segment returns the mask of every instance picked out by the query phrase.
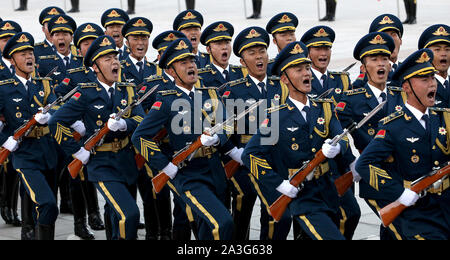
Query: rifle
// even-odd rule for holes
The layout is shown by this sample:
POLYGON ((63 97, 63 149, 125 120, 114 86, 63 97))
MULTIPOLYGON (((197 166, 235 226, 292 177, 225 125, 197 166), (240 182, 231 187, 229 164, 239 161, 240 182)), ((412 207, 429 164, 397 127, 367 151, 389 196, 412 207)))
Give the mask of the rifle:
POLYGON ((347 72, 358 62, 355 62, 351 64, 343 70, 343 72, 347 72))
MULTIPOLYGON (((197 150, 202 146, 200 139, 200 135, 193 143, 188 145, 174 155, 172 161, 173 164, 180 168, 181 163, 183 163, 188 157, 192 157, 191 154, 194 155, 197 150)), ((244 116, 258 107, 264 100, 260 100, 252 105, 246 110, 239 114, 238 116, 234 115, 230 117, 225 121, 221 123, 217 124, 210 130, 205 132, 204 134, 213 135, 223 128, 223 126, 240 119, 244 116)), ((156 193, 159 193, 170 178, 168 175, 161 171, 159 174, 152 178, 152 182, 156 193)))
MULTIPOLYGON (((18 128, 14 133, 13 137, 19 144, 22 140, 22 138, 28 136, 35 126, 36 126, 37 122, 35 119, 35 115, 29 120, 25 121, 23 125, 18 128)), ((51 103, 46 105, 42 110, 43 111, 37 112, 43 114, 47 113, 56 105, 60 103, 64 102, 68 99, 75 93, 76 89, 74 89, 68 93, 63 97, 59 97, 54 101, 51 103)), ((11 152, 8 150, 2 147, 0 150, 0 164, 4 164, 2 163, 7 159, 11 152)))
MULTIPOLYGON (((411 190, 419 194, 425 190, 436 182, 440 181, 450 174, 450 162, 443 164, 447 166, 434 168, 432 172, 418 179, 411 183, 411 190)), ((398 201, 394 201, 381 209, 378 213, 379 213, 383 226, 386 227, 390 225, 407 207, 399 202, 398 201)))
MULTIPOLYGON (((240 164, 236 161, 235 160, 231 160, 225 164, 224 167, 225 172, 228 179, 231 179, 236 172, 239 168, 240 164)), ((334 91, 334 88, 331 88, 324 92, 316 98, 318 99, 326 97, 333 91, 334 91)))
MULTIPOLYGON (((315 156, 313 159, 304 163, 302 167, 291 176, 290 180, 290 184, 298 188, 304 180, 319 164, 323 162, 326 158, 321 149, 315 154, 315 156)), ((386 101, 381 103, 376 107, 364 118, 357 124, 354 122, 339 135, 335 136, 331 141, 331 145, 335 145, 345 136, 349 134, 362 126, 381 109, 385 105, 386 101)), ((284 213, 288 205, 293 199, 283 194, 270 206, 270 212, 273 218, 277 221, 279 221, 284 213)))
MULTIPOLYGON (((106 123, 103 128, 97 131, 85 142, 84 147, 87 151, 92 151, 103 139, 109 132, 108 124, 106 123)), ((126 108, 119 111, 114 118, 115 120, 119 120, 126 114, 134 108, 139 105, 151 94, 155 91, 158 85, 156 85, 139 99, 137 101, 133 100, 126 108)), ((81 161, 75 158, 68 166, 69 172, 73 179, 76 178, 83 165, 81 161)))
POLYGON ((352 186, 353 182, 353 176, 352 171, 348 171, 348 172, 342 175, 335 180, 334 183, 339 196, 343 196, 350 187, 352 186))

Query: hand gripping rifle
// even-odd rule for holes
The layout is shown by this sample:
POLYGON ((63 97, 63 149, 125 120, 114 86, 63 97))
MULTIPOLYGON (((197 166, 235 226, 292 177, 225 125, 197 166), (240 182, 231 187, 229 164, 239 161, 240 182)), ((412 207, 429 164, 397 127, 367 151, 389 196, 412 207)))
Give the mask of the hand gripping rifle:
MULTIPOLYGON (((435 183, 441 184, 443 179, 447 177, 450 173, 450 162, 446 162, 443 167, 438 167, 428 174, 418 179, 411 183, 411 190, 419 194, 424 191, 435 183)), ((399 202, 398 201, 394 201, 381 209, 378 213, 379 213, 383 226, 386 227, 390 225, 407 207, 399 202)))
MULTIPOLYGON (((107 123, 106 123, 103 128, 96 132, 85 142, 84 147, 87 151, 92 151, 103 139, 110 130, 107 123)), ((118 121, 126 114, 134 108, 139 105, 151 94, 157 89, 158 85, 156 85, 149 91, 136 101, 136 100, 129 104, 126 108, 121 110, 115 115, 114 119, 118 121)), ((77 176, 83 165, 81 161, 75 158, 68 166, 69 174, 75 179, 77 176)))
MULTIPOLYGON (((240 166, 239 162, 238 162, 234 160, 231 160, 225 164, 224 167, 225 172, 228 179, 231 179, 235 173, 236 173, 240 166)), ((328 96, 333 90, 334 92, 334 88, 331 88, 324 92, 316 98, 319 99, 324 98, 328 96)))
MULTIPOLYGON (((36 126, 37 122, 35 119, 35 115, 29 120, 24 122, 24 124, 17 129, 14 133, 13 138, 20 143, 22 140, 22 138, 27 136, 33 129, 36 126)), ((52 108, 58 104, 65 102, 68 99, 76 92, 76 88, 68 93, 63 97, 59 97, 54 101, 51 103, 46 105, 39 113, 45 114, 49 112, 52 108)), ((0 151, 0 164, 4 164, 2 163, 7 159, 11 152, 5 148, 1 148, 0 151)))
MULTIPOLYGON (((300 169, 294 173, 290 179, 290 184, 298 188, 309 174, 321 163, 327 159, 323 153, 321 148, 312 160, 306 161, 300 169)), ((364 118, 357 124, 354 122, 339 135, 335 136, 331 141, 331 145, 335 145, 345 136, 349 134, 355 130, 361 127, 372 117, 385 105, 386 101, 381 103, 376 107, 364 118)), ((270 206, 270 212, 273 218, 277 221, 279 221, 284 213, 288 205, 293 199, 283 194, 270 206)))
MULTIPOLYGON (((201 147, 203 146, 200 140, 200 136, 191 144, 190 144, 175 154, 172 160, 173 164, 180 168, 182 163, 197 151, 201 147)), ((216 125, 208 131, 205 131, 205 133, 211 136, 215 134, 226 126, 235 121, 240 119, 258 107, 264 100, 260 100, 249 107, 249 108, 238 115, 234 115, 230 117, 225 121, 216 125)), ((170 178, 168 175, 161 171, 159 174, 152 178, 152 182, 156 193, 159 193, 170 178)))

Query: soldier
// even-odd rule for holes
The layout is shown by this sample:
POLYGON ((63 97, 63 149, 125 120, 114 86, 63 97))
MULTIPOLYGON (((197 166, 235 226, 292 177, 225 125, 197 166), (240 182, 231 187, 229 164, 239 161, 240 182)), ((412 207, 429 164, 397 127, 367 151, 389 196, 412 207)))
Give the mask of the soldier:
POLYGON ((325 0, 326 2, 326 16, 318 20, 321 21, 331 21, 329 22, 335 21, 335 17, 337 2, 337 0, 325 0))
POLYGON ((182 32, 189 39, 193 47, 193 54, 195 55, 196 59, 197 68, 200 69, 204 67, 212 61, 208 53, 204 53, 199 51, 198 47, 200 42, 201 33, 201 29, 203 24, 203 17, 198 11, 189 9, 178 14, 174 20, 173 25, 173 29, 182 32))
POLYGON ((78 55, 73 55, 71 51, 71 45, 73 38, 73 34, 77 27, 76 22, 70 16, 64 15, 57 15, 50 19, 48 23, 48 29, 52 39, 55 48, 55 52, 52 55, 40 56, 36 59, 39 65, 39 71, 40 75, 48 75, 54 68, 58 69, 50 76, 53 80, 55 87, 61 83, 67 76, 67 70, 81 67, 84 58, 78 55))
POLYGON ((435 106, 440 107, 446 108, 450 107, 450 86, 449 84, 450 78, 448 73, 450 65, 450 26, 443 24, 437 24, 429 27, 423 32, 419 39, 418 45, 419 49, 428 48, 433 51, 434 57, 435 57, 432 61, 433 66, 437 69, 437 73, 434 75, 437 81, 438 87, 436 98, 435 106))
POLYGON ((198 217, 199 233, 199 240, 230 240, 233 236, 233 221, 228 210, 224 205, 226 185, 225 175, 218 151, 219 147, 226 149, 228 137, 222 133, 212 135, 202 134, 205 125, 211 125, 212 118, 216 122, 225 117, 225 111, 215 89, 197 86, 199 84, 196 65, 191 43, 185 38, 181 38, 174 41, 169 45, 160 59, 159 66, 165 69, 175 80, 176 85, 173 89, 161 92, 148 114, 137 129, 132 138, 134 144, 152 167, 165 173, 170 177, 172 183, 185 203, 189 205, 198 217), (178 151, 199 137, 203 146, 196 151, 193 157, 185 166, 180 169, 169 161, 168 157, 162 153, 159 146, 151 139, 159 132, 162 126, 167 130, 170 141, 170 147, 172 151, 178 151), (182 104, 201 107, 201 121, 194 119, 195 111, 189 108, 184 109, 182 104), (173 122, 180 115, 184 115, 183 124, 180 129, 173 126, 173 122), (202 126, 189 124, 186 120, 197 123, 207 120, 202 126), (178 106, 177 101, 180 106, 171 112, 172 105, 178 106), (201 132, 194 131, 200 127, 201 132))
POLYGON ((246 18, 248 19, 260 19, 261 16, 262 0, 252 0, 253 14, 249 17, 246 18))
POLYGON ((151 21, 143 17, 136 17, 129 20, 122 28, 122 36, 126 39, 126 43, 129 48, 130 52, 129 56, 125 59, 121 61, 123 68, 122 72, 124 73, 124 81, 138 85, 139 85, 145 80, 143 79, 155 74, 157 73, 156 64, 147 61, 146 55, 148 48, 150 35, 153 29, 151 21))
POLYGON ((301 41, 305 43, 308 48, 308 52, 311 63, 311 68, 313 77, 312 82, 312 89, 311 94, 317 96, 329 89, 334 88, 334 92, 332 94, 333 101, 337 104, 341 98, 342 93, 350 89, 350 84, 349 73, 341 72, 332 72, 327 69, 331 60, 332 49, 332 45, 335 39, 335 33, 333 29, 327 26, 317 26, 310 29, 302 36, 301 41))
MULTIPOLYGON (((88 214, 88 222, 90 227, 94 230, 104 230, 105 228, 100 216, 96 188, 92 183, 87 181, 87 172, 85 168, 79 178, 75 179, 70 178, 69 188, 73 207, 74 223, 75 236, 76 235, 84 239, 94 239, 94 235, 89 231, 86 225, 86 209, 88 214)), ((55 91, 56 95, 63 96, 68 93, 79 84, 93 82, 96 80, 96 76, 92 68, 87 68, 83 65, 78 68, 68 69, 66 77, 59 85, 55 87, 55 91)), ((102 28, 94 23, 86 23, 81 25, 75 30, 73 40, 74 44, 80 51, 82 57, 85 57, 88 49, 94 40, 100 36, 104 35, 102 28)), ((77 121, 70 127, 84 137, 86 130, 82 121, 77 121)))
MULTIPOLYGON (((244 78, 229 82, 224 91, 223 98, 225 103, 242 100, 248 105, 263 99, 267 100, 266 106, 270 106, 275 103, 279 103, 283 104, 289 94, 287 88, 281 86, 279 78, 267 76, 267 70, 268 58, 267 49, 270 43, 269 36, 267 32, 261 27, 249 27, 240 32, 234 41, 233 48, 234 54, 239 57, 241 63, 248 71, 248 75, 244 78)), ((249 172, 249 168, 241 167, 233 176, 233 190, 236 197, 233 201, 233 206, 237 228, 240 231, 239 238, 244 239, 248 237, 248 231, 254 204, 258 195, 262 203, 261 208, 261 227, 260 240, 274 239, 275 240, 286 239, 290 228, 291 222, 290 218, 284 219, 277 223, 268 215, 268 209, 272 198, 267 198, 267 194, 259 192, 258 184, 249 172)), ((230 138, 237 147, 242 150, 256 131, 251 129, 251 125, 259 125, 257 119, 258 114, 253 111, 242 120, 243 129, 241 129, 230 138)))
POLYGON ((15 75, 10 79, 2 81, 0 89, 1 94, 0 113, 4 115, 7 123, 0 136, 4 148, 12 152, 12 158, 13 166, 19 174, 27 192, 33 201, 36 215, 36 239, 43 240, 50 240, 54 239, 55 222, 58 215, 58 208, 56 202, 56 174, 55 170, 57 162, 56 145, 49 134, 50 132, 47 123, 51 116, 50 113, 41 114, 39 109, 52 102, 56 99, 51 89, 51 78, 32 78, 31 75, 34 70, 34 56, 33 51, 34 39, 30 34, 21 32, 12 37, 5 46, 3 56, 10 59, 15 68, 15 75), (20 144, 10 135, 26 121, 34 117, 39 124, 24 138, 20 144))
POLYGON ((17 11, 26 11, 27 9, 27 1, 29 0, 20 0, 20 4, 18 8, 14 10, 17 11))
MULTIPOLYGON (((229 62, 232 50, 231 43, 232 37, 234 33, 234 27, 229 23, 224 21, 221 21, 210 24, 202 33, 200 40, 202 44, 206 46, 206 49, 210 56, 212 62, 198 72, 206 86, 211 86, 220 87, 227 82, 243 78, 248 72, 240 66, 231 65, 229 62)), ((223 90, 219 90, 220 94, 223 94, 223 90)))
MULTIPOLYGON (((20 178, 13 168, 11 160, 9 160, 2 165, 0 181, 0 214, 6 224, 11 224, 15 226, 21 226, 21 220, 17 212, 17 208, 19 185, 20 178)), ((22 32, 21 26, 13 21, 2 21, 0 24, 0 53, 3 52, 4 48, 8 41, 10 39, 17 33, 22 32)), ((10 60, 0 56, 1 57, 0 64, 0 81, 12 78, 15 74, 15 69, 10 60)))
POLYGON ((272 74, 281 76, 281 80, 289 87, 289 96, 285 104, 269 109, 269 114, 260 127, 257 134, 253 136, 245 148, 242 159, 260 185, 261 191, 272 198, 268 201, 272 203, 282 194, 294 199, 283 215, 292 215, 309 237, 316 240, 327 239, 344 240, 343 236, 339 230, 338 197, 331 175, 337 172, 331 160, 340 153, 344 154, 348 147, 348 139, 345 138, 335 145, 331 145, 331 138, 343 132, 338 121, 332 112, 332 101, 328 99, 310 99, 306 94, 311 91, 312 72, 309 67, 311 62, 307 57, 308 49, 302 42, 294 42, 287 45, 277 57, 273 67, 272 74), (300 190, 289 183, 288 177, 302 166, 303 162, 311 160, 315 154, 320 148, 327 159, 305 178, 304 187, 300 190))
MULTIPOLYGON (((298 25, 298 18, 294 14, 287 12, 283 12, 276 15, 270 20, 266 26, 266 31, 273 36, 273 42, 277 47, 278 53, 288 44, 291 42, 297 41, 296 40, 295 32, 298 25)), ((268 75, 271 75, 271 70, 273 63, 275 59, 270 59, 268 67, 268 75)))
POLYGON ((403 24, 415 24, 417 23, 416 19, 417 5, 417 0, 404 0, 405 8, 406 13, 407 17, 403 24))
POLYGON ((42 26, 42 30, 45 36, 45 37, 44 41, 35 44, 35 57, 50 55, 54 54, 55 49, 53 46, 51 34, 49 32, 48 27, 48 23, 53 16, 65 14, 64 10, 58 7, 54 6, 50 6, 42 10, 39 17, 39 22, 42 26))
MULTIPOLYGON (((340 100, 343 92, 349 90, 350 86, 350 82, 349 73, 343 72, 332 72, 328 70, 332 52, 332 47, 335 37, 335 33, 333 29, 327 26, 317 26, 310 29, 302 36, 301 40, 308 48, 308 56, 311 61, 312 81, 312 88, 311 92, 312 96, 317 96, 329 89, 334 88, 331 98, 335 106, 340 100)), ((340 218, 343 234, 348 240, 351 240, 360 218, 361 213, 357 202, 354 196, 353 192, 347 192, 339 199, 341 218, 340 218)), ((353 162, 355 158, 349 149, 345 154, 341 155, 336 162, 339 169, 339 173, 344 174, 349 170, 349 164, 353 162)), ((333 175, 334 180, 339 175, 333 175)))
POLYGON ((130 51, 128 47, 124 43, 124 38, 122 34, 122 29, 124 25, 128 22, 129 18, 127 13, 121 9, 117 8, 112 8, 107 10, 102 14, 101 21, 102 26, 105 28, 105 34, 113 38, 117 47, 117 51, 119 52, 119 60, 124 60, 129 55, 130 51))
MULTIPOLYGON (((369 33, 374 32, 385 32, 393 38, 395 44, 395 48, 391 54, 390 58, 391 66, 391 70, 388 77, 388 86, 395 86, 399 87, 400 83, 392 81, 392 76, 394 72, 398 67, 399 63, 398 57, 402 43, 402 39, 404 31, 403 25, 398 17, 394 15, 390 14, 382 14, 375 18, 372 22, 369 29, 369 33)), ((352 85, 353 85, 353 88, 358 88, 363 87, 368 80, 366 74, 361 73, 352 85)))
POLYGON ((67 12, 70 13, 76 13, 80 12, 79 7, 79 0, 71 0, 71 2, 72 8, 67 12))
POLYGON ((134 84, 122 83, 118 82, 120 66, 114 41, 111 37, 105 35, 97 38, 91 45, 84 60, 85 67, 93 67, 97 77, 97 81, 79 85, 79 91, 73 95, 71 99, 58 110, 50 124, 51 130, 56 140, 67 154, 71 154, 85 165, 89 173, 88 180, 93 182, 108 204, 112 212, 111 221, 113 228, 112 239, 136 239, 139 220, 139 210, 134 199, 128 190, 126 186, 135 184, 138 176, 138 171, 134 161, 134 152, 130 143, 129 136, 135 129, 144 116, 144 112, 140 106, 135 107, 129 114, 119 120, 113 118, 118 109, 123 109, 135 99, 134 84), (72 134, 69 127, 77 121, 82 119, 86 127, 86 136, 90 136, 106 124, 110 132, 106 135, 103 143, 95 149, 93 155, 72 138, 72 134))
MULTIPOLYGON (((403 97, 404 95, 399 87, 387 87, 388 74, 390 70, 390 56, 395 47, 394 39, 384 32, 373 32, 362 37, 356 45, 353 54, 355 59, 362 63, 361 70, 368 75, 368 82, 362 87, 344 92, 343 97, 336 107, 336 113, 343 128, 349 127, 352 122, 358 122, 364 118, 370 111, 383 101, 387 101, 382 110, 374 116, 363 126, 352 133, 355 146, 361 153, 374 137, 378 128, 378 121, 389 114, 401 109, 404 102, 403 97)), ((355 161, 350 166, 354 175, 354 180, 359 182, 359 191, 360 197, 364 199, 375 213, 377 213, 377 202, 379 198, 379 194, 364 180, 359 181, 359 176, 355 173, 354 168, 355 161)), ((381 227, 380 234, 381 239, 385 239, 400 238, 398 232, 395 228, 389 227, 389 229, 381 227)))
POLYGON ((372 142, 366 148, 357 161, 356 168, 359 174, 372 188, 379 196, 379 209, 394 201, 407 207, 392 223, 401 233, 402 237, 409 240, 420 240, 425 239, 438 240, 448 240, 450 236, 449 191, 449 176, 430 186, 421 197, 411 189, 411 183, 430 172, 436 167, 449 161, 449 131, 449 108, 433 108, 437 91, 436 81, 433 74, 437 71, 431 62, 434 56, 432 51, 428 49, 420 49, 412 54, 402 63, 394 74, 394 78, 400 81, 407 96, 407 101, 401 110, 391 114, 380 122, 379 130, 372 142), (394 158, 393 167, 386 168, 383 162, 390 157, 394 158))

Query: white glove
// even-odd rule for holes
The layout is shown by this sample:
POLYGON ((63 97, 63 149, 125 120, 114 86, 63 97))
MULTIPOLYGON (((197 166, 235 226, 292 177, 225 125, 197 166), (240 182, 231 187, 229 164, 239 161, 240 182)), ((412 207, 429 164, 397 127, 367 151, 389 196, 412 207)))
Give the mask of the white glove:
POLYGON ((333 158, 337 156, 340 152, 340 144, 338 143, 334 146, 331 145, 331 139, 327 139, 323 145, 322 147, 322 151, 326 158, 332 159, 333 158))
POLYGON ((126 131, 127 129, 127 125, 125 120, 121 118, 120 120, 115 120, 114 118, 116 114, 114 113, 110 115, 110 118, 107 123, 108 127, 111 131, 115 132, 120 130, 121 131, 126 131))
POLYGON ((219 144, 220 140, 217 134, 212 135, 214 136, 205 135, 207 134, 202 134, 200 138, 201 142, 203 146, 214 146, 219 144))
POLYGON ((47 123, 50 119, 51 118, 51 114, 49 113, 45 113, 44 115, 41 111, 41 113, 37 113, 34 117, 37 122, 42 125, 47 124, 47 123))
POLYGON ((350 169, 352 173, 353 177, 353 182, 358 182, 362 179, 358 172, 356 171, 356 167, 355 169, 357 159, 355 159, 350 165, 350 169))
POLYGON ((79 151, 74 154, 73 153, 73 157, 79 160, 85 165, 88 163, 90 157, 90 153, 91 152, 87 151, 83 146, 79 151))
POLYGON ((2 145, 3 147, 11 152, 13 152, 17 150, 19 145, 18 146, 18 142, 12 137, 14 136, 10 136, 4 144, 2 145))
POLYGON ((75 130, 77 132, 82 136, 84 136, 86 132, 86 129, 84 123, 80 120, 76 121, 73 125, 72 123, 71 128, 75 130))
POLYGON ((163 172, 167 175, 172 179, 174 179, 177 174, 178 170, 178 167, 176 166, 171 162, 169 162, 169 164, 161 171, 163 172))
POLYGON ((244 150, 244 148, 239 148, 235 147, 230 151, 226 154, 226 155, 230 156, 233 160, 239 163, 240 163, 241 166, 244 165, 241 158, 242 154, 244 150))
POLYGON ((413 191, 409 189, 405 189, 401 196, 397 199, 398 202, 408 207, 414 205, 419 198, 419 195, 413 191))
POLYGON ((283 181, 276 189, 276 190, 285 195, 291 198, 295 198, 296 197, 299 190, 294 186, 287 180, 283 180, 283 181))

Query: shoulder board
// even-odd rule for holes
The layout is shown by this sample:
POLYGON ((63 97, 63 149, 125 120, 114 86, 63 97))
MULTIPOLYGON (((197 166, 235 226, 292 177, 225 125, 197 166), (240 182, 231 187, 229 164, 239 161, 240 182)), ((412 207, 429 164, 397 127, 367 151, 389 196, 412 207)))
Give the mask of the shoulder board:
POLYGON ((396 91, 400 92, 403 91, 402 87, 388 86, 388 88, 387 86, 388 90, 396 91))
POLYGON ((152 66, 157 66, 157 64, 153 62, 149 61, 146 62, 147 66, 151 66, 154 65, 152 66))
POLYGON ((212 68, 211 67, 207 65, 208 66, 203 67, 205 68, 198 69, 198 74, 209 72, 211 72, 212 68))
POLYGON ((55 59, 56 57, 56 55, 49 55, 45 56, 39 56, 38 58, 42 60, 47 59, 55 59))
POLYGON ((428 108, 432 111, 437 112, 445 112, 450 113, 450 108, 433 107, 432 107, 428 108))
POLYGON ((268 62, 269 63, 273 63, 275 60, 275 58, 271 58, 273 59, 269 59, 268 62))
POLYGON ((333 103, 333 100, 330 98, 324 98, 316 99, 318 98, 314 98, 310 100, 318 103, 333 103))
POLYGON ((160 80, 163 79, 163 76, 159 75, 154 74, 156 75, 152 75, 144 79, 146 82, 151 82, 156 80, 160 80))
POLYGON ((247 82, 249 80, 246 78, 242 78, 237 80, 231 81, 228 83, 229 86, 233 86, 243 83, 247 82))
POLYGON ((10 79, 0 81, 0 85, 10 84, 15 82, 15 79, 12 78, 10 79))
POLYGON ((49 77, 34 77, 31 79, 41 81, 45 80, 49 80, 49 81, 53 79, 49 77))
POLYGON ((230 68, 235 69, 240 69, 243 67, 240 65, 232 65, 231 63, 230 68))
POLYGON ((120 63, 121 65, 127 62, 125 59, 124 60, 120 60, 120 63))
POLYGON ((169 95, 178 94, 177 90, 167 90, 163 91, 158 91, 158 95, 159 94, 163 96, 169 95))
POLYGON ((133 87, 133 88, 137 86, 133 83, 123 82, 118 82, 117 81, 116 86, 121 87, 133 87))
POLYGON ((283 105, 276 106, 266 109, 266 110, 268 113, 272 113, 283 109, 288 107, 288 105, 286 104, 281 104, 283 105))
POLYGON ((89 83, 79 83, 78 86, 79 87, 83 89, 83 88, 87 88, 98 87, 97 83, 93 82, 89 83))
POLYGON ((349 72, 339 71, 329 71, 330 74, 339 75, 345 75, 349 76, 350 74, 349 72))
POLYGON ((209 53, 201 52, 198 53, 203 57, 209 56, 209 53))
POLYGON ((357 88, 359 89, 354 89, 346 91, 344 93, 349 96, 352 95, 360 94, 362 93, 366 93, 367 90, 364 88, 357 88))
POLYGON ((280 77, 272 75, 273 76, 269 76, 268 79, 271 80, 280 80, 280 77))
POLYGON ((72 69, 67 70, 67 71, 69 74, 82 71, 84 72, 86 69, 87 68, 83 66, 81 67, 80 67, 72 69))
POLYGON ((204 86, 202 87, 195 87, 195 90, 209 90, 210 89, 217 90, 217 87, 212 86, 208 87, 204 86))
POLYGON ((384 118, 379 121, 384 123, 382 124, 385 125, 390 122, 394 120, 403 116, 404 115, 404 111, 397 111, 384 118))
POLYGON ((34 46, 38 46, 46 44, 42 41, 43 42, 38 42, 34 44, 34 46))

